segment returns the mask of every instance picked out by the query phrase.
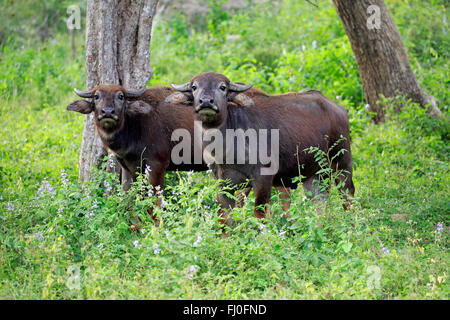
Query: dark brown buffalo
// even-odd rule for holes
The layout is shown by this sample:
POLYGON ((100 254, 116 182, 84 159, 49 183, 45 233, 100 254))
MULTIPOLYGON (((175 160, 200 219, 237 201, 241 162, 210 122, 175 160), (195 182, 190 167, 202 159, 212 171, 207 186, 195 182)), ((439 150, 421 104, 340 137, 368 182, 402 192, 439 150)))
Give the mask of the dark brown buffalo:
MULTIPOLYGON (((335 158, 331 164, 332 169, 344 170, 344 175, 339 178, 344 184, 343 191, 353 197, 354 189, 352 178, 352 160, 350 148, 349 123, 347 113, 343 108, 314 90, 300 93, 290 93, 272 96, 255 89, 250 89, 251 85, 230 82, 224 75, 216 73, 204 73, 196 76, 188 83, 181 85, 171 85, 184 94, 186 101, 193 101, 196 120, 201 120, 204 132, 212 128, 219 129, 225 138, 227 129, 279 129, 279 148, 278 169, 275 174, 262 175, 260 169, 266 166, 259 161, 255 164, 218 163, 214 154, 216 178, 231 180, 232 185, 238 185, 249 179, 255 192, 255 217, 266 217, 270 200, 272 186, 291 188, 298 185, 293 179, 301 174, 304 188, 313 195, 327 196, 319 191, 317 183, 312 183, 320 178, 317 173, 320 168, 313 154, 303 151, 313 145, 327 152, 333 144, 338 143, 331 151, 330 159, 341 149, 347 150, 335 158), (263 211, 260 206, 266 206, 263 211)), ((223 208, 233 208, 236 202, 223 194, 219 194, 219 200, 223 208)), ((236 148, 236 139, 229 145, 224 145, 223 151, 225 155, 227 148, 236 148)), ((246 157, 250 154, 247 149, 246 157)))
MULTIPOLYGON (((124 189, 127 190, 135 179, 138 171, 144 171, 147 166, 151 169, 149 176, 149 184, 154 187, 159 186, 164 187, 164 175, 167 170, 196 170, 200 171, 208 169, 205 164, 194 164, 193 153, 191 164, 174 164, 171 160, 171 150, 177 142, 171 140, 172 132, 176 129, 183 128, 188 130, 193 136, 194 124, 194 113, 192 109, 186 108, 179 104, 171 103, 165 100, 175 91, 171 88, 163 87, 156 87, 136 92, 131 92, 119 85, 100 85, 87 92, 75 90, 78 95, 89 100, 78 100, 68 105, 67 110, 87 114, 94 112, 95 125, 105 148, 116 155, 118 160, 122 167, 122 181, 124 189)), ((194 151, 192 138, 192 152, 194 151)))

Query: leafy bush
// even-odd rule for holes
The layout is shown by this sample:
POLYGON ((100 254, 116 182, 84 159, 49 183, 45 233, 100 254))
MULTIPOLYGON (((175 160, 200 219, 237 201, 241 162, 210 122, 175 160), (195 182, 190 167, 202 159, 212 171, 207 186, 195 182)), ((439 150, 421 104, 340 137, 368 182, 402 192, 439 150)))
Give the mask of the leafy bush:
MULTIPOLYGON (((271 215, 266 224, 253 217, 254 195, 250 195, 243 208, 234 208, 232 215, 236 222, 225 238, 218 223, 217 183, 210 173, 169 173, 166 178, 167 188, 162 192, 156 189, 150 197, 144 172, 126 195, 118 186, 118 177, 99 170, 89 183, 78 183, 78 156, 84 118, 65 111, 65 106, 76 98, 71 89, 84 86, 84 57, 82 51, 72 60, 65 32, 52 31, 53 39, 21 48, 26 39, 13 35, 0 50, 0 222, 0 298, 29 299, 103 299, 147 298, 180 299, 448 299, 449 223, 449 134, 448 111, 444 108, 445 118, 435 120, 417 106, 401 99, 386 100, 388 122, 376 126, 370 123, 364 108, 362 88, 351 49, 331 2, 321 2, 319 9, 303 1, 264 1, 259 5, 224 15, 215 8, 208 18, 210 26, 190 25, 181 12, 155 25, 152 43, 152 63, 155 73, 150 85, 186 81, 199 72, 216 71, 227 74, 232 80, 251 82, 270 93, 317 89, 346 108, 349 115, 356 195, 351 210, 344 210, 337 188, 333 186, 326 202, 309 201, 301 188, 293 192, 289 219, 283 215, 283 204, 276 192, 272 194, 271 215), (163 204, 154 210, 160 219, 159 224, 152 220, 147 211, 158 199, 163 204)), ((439 33, 446 10, 442 1, 410 1, 386 1, 403 36, 416 76, 427 91, 448 105, 448 38, 439 33)), ((323 171, 330 174, 325 160, 323 171)))

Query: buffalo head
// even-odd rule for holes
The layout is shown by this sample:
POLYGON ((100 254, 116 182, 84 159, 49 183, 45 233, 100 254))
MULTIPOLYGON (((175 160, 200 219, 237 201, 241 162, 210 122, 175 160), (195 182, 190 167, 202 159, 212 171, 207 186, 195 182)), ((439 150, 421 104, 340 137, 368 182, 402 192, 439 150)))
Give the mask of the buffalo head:
POLYGON ((94 120, 99 131, 109 134, 121 129, 125 120, 125 113, 132 114, 149 112, 151 108, 145 101, 135 100, 145 93, 146 89, 135 91, 126 90, 121 85, 100 85, 89 91, 80 91, 75 88, 75 93, 81 97, 90 100, 78 100, 73 102, 67 106, 67 110, 79 112, 84 114, 88 114, 94 111, 94 120), (132 99, 135 101, 128 101, 132 99))
POLYGON ((227 77, 221 74, 212 72, 210 73, 203 73, 196 76, 189 82, 181 85, 171 85, 174 89, 183 93, 187 100, 193 101, 193 105, 196 113, 196 118, 201 121, 205 127, 218 127, 226 121, 229 102, 240 104, 242 96, 238 97, 240 93, 252 88, 252 84, 244 84, 231 82, 227 77))

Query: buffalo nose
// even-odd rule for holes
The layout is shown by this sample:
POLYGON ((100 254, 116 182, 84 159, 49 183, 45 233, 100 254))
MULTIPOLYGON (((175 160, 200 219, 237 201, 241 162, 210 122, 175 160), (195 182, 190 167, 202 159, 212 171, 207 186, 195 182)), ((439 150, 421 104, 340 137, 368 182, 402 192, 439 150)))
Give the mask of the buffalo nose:
POLYGON ((102 114, 114 114, 115 112, 114 113, 114 108, 108 107, 104 108, 101 111, 102 114))
POLYGON ((212 105, 214 103, 214 99, 206 97, 205 97, 201 99, 199 99, 199 103, 203 105, 212 105))

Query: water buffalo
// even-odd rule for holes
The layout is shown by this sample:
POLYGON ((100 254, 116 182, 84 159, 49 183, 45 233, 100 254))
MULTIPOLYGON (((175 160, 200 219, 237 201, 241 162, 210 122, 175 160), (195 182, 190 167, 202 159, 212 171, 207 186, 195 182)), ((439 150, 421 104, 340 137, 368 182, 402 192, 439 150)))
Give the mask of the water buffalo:
MULTIPOLYGON (((172 132, 176 129, 183 128, 193 134, 194 126, 194 111, 179 104, 170 103, 167 99, 175 91, 171 88, 165 87, 156 87, 134 92, 127 90, 119 85, 100 85, 87 92, 75 90, 78 95, 89 100, 77 100, 67 106, 67 110, 88 114, 94 111, 94 119, 96 128, 106 149, 115 154, 122 168, 122 181, 124 189, 127 190, 135 179, 138 171, 143 170, 148 166, 151 170, 149 174, 149 184, 154 187, 159 186, 164 187, 164 175, 166 171, 177 170, 185 171, 190 170, 202 171, 208 168, 202 161, 196 164, 191 153, 192 161, 188 163, 176 164, 171 161, 171 152, 176 142, 171 140, 172 132)), ((195 147, 191 147, 192 153, 195 147)))
MULTIPOLYGON (((311 196, 326 196, 313 181, 321 179, 317 172, 321 169, 313 154, 304 151, 313 145, 324 151, 329 151, 332 145, 337 144, 331 151, 330 158, 334 160, 330 165, 335 170, 343 170, 343 175, 338 176, 346 194, 353 196, 354 188, 352 177, 352 160, 350 148, 349 123, 345 109, 325 97, 318 91, 313 90, 299 93, 290 93, 278 95, 268 95, 258 90, 250 89, 252 85, 231 82, 226 76, 218 73, 203 73, 196 76, 189 82, 182 85, 171 85, 174 89, 184 94, 185 100, 193 102, 196 120, 200 121, 205 135, 212 130, 216 140, 220 134, 225 138, 228 134, 232 139, 223 139, 222 147, 209 148, 209 162, 213 163, 216 178, 227 179, 235 186, 249 179, 255 193, 255 216, 260 218, 267 217, 272 186, 294 188, 298 185, 294 177, 302 176, 301 183, 311 196), (262 155, 261 150, 270 150, 270 164, 262 155), (245 143, 241 145, 240 151, 237 147, 242 135, 245 143), (335 154, 342 149, 346 149, 344 153, 335 154), (261 156, 255 161, 256 154, 261 156)), ((220 193, 219 198, 222 208, 223 221, 227 223, 231 222, 226 216, 226 211, 235 206, 235 200, 220 193)), ((208 149, 208 142, 203 139, 203 148, 208 149)))

